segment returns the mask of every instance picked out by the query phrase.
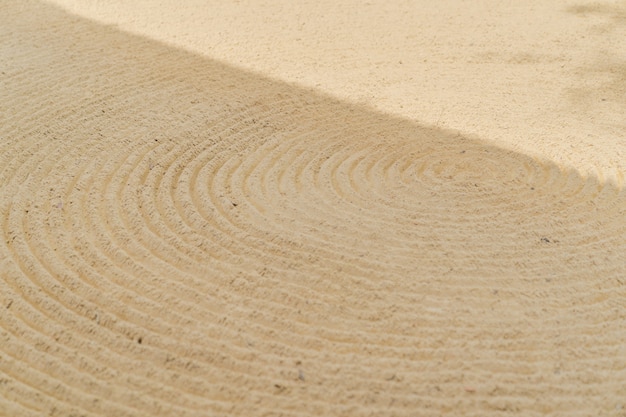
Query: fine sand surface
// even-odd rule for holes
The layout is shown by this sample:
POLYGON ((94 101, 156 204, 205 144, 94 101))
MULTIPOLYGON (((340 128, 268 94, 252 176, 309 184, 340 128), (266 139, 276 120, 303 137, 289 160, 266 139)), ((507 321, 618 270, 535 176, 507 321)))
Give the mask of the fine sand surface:
POLYGON ((6 0, 0 4, 0 416, 626 416, 626 1, 553 1, 238 1, 6 0))

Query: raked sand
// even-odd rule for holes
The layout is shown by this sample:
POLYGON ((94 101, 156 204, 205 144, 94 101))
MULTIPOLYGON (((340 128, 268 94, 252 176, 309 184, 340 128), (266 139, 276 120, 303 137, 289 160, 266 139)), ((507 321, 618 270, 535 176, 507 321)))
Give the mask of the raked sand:
POLYGON ((622 1, 267 1, 179 1, 11 0, 0 3, 0 416, 626 416, 626 3, 622 1))

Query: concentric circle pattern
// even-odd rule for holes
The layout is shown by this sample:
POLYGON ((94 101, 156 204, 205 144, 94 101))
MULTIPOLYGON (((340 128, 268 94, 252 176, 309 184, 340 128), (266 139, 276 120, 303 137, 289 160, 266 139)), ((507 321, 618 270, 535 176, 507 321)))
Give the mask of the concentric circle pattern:
POLYGON ((622 415, 626 406, 626 196, 621 184, 603 181, 601 166, 597 176, 580 176, 576 171, 450 132, 383 115, 89 22, 31 1, 1 8, 0 233, 0 416, 418 415, 622 415))

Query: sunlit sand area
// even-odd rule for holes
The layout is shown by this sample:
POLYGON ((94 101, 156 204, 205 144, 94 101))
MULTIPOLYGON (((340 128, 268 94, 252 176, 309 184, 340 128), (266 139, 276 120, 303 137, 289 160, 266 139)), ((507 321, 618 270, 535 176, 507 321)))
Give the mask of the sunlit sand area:
POLYGON ((289 0, 183 1, 6 0, 0 6, 0 416, 625 416, 626 404, 626 2, 622 1, 296 1, 289 0))

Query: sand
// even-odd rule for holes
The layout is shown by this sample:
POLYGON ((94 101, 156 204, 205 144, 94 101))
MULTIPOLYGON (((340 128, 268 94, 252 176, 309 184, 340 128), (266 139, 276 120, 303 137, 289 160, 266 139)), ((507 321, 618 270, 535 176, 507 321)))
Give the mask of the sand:
POLYGON ((626 100, 626 5, 623 1, 433 2, 149 1, 17 0, 0 3, 0 416, 370 416, 626 415, 626 100))

